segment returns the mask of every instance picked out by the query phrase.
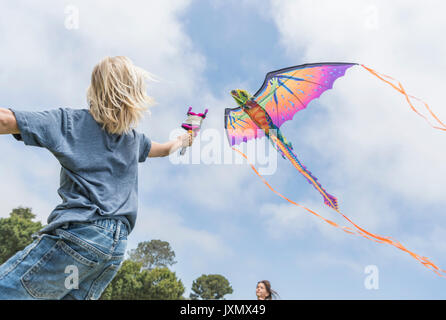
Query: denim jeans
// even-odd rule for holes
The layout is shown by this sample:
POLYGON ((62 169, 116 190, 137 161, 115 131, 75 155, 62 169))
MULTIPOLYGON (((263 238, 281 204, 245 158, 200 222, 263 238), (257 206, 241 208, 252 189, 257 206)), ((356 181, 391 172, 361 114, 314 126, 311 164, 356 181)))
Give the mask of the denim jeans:
POLYGON ((118 220, 112 219, 104 219, 89 223, 69 223, 49 234, 42 234, 23 250, 18 252, 0 267, 0 299, 12 299, 16 300, 39 299, 99 299, 104 290, 114 277, 119 269, 123 260, 127 244, 127 238, 128 232, 125 224, 118 220))

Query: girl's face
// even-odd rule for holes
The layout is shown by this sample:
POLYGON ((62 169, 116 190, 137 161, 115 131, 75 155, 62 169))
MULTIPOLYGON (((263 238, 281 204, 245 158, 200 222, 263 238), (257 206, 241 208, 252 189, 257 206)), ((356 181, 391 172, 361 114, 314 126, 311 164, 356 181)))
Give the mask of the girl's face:
POLYGON ((260 300, 264 300, 267 295, 267 291, 265 286, 264 283, 258 283, 256 289, 256 294, 258 299, 260 300))

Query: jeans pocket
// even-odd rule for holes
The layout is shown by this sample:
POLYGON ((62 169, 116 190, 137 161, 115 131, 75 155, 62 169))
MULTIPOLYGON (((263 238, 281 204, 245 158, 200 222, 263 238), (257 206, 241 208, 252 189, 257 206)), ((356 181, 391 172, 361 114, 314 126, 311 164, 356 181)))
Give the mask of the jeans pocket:
POLYGON ((87 298, 87 300, 98 300, 101 296, 103 292, 113 279, 117 273, 120 268, 121 264, 112 264, 107 267, 104 270, 97 279, 95 279, 89 291, 87 298))
POLYGON ((60 299, 79 284, 99 263, 86 258, 68 245, 62 240, 58 240, 54 246, 36 263, 22 276, 21 280, 22 284, 29 293, 31 295, 36 298, 47 299, 60 299))

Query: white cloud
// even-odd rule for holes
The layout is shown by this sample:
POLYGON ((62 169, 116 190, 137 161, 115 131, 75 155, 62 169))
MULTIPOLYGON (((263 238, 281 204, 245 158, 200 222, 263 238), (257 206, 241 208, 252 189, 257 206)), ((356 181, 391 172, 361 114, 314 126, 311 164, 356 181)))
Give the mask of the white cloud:
POLYGON ((57 194, 59 172, 60 168, 56 160, 51 158, 50 154, 46 150, 34 148, 34 150, 27 150, 30 154, 24 155, 25 149, 25 145, 20 145, 11 137, 2 137, 0 144, 0 148, 2 151, 2 165, 0 168, 0 175, 1 179, 0 188, 1 199, 0 206, 0 217, 8 217, 11 210, 20 206, 30 207, 36 216, 36 220, 46 224, 47 217, 57 204, 59 198, 57 194), (46 192, 43 190, 53 190, 46 192))

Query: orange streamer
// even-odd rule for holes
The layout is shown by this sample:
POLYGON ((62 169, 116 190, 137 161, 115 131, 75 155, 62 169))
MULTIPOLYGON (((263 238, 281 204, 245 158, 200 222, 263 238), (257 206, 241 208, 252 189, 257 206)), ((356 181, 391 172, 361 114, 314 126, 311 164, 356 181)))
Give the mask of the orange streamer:
MULTIPOLYGON (((386 243, 395 247, 407 253, 422 264, 422 265, 431 270, 441 277, 445 277, 446 271, 441 269, 433 263, 426 257, 421 256, 411 251, 406 248, 400 243, 391 239, 390 237, 385 237, 381 236, 371 233, 360 227, 347 217, 339 210, 335 210, 340 214, 356 228, 356 232, 351 228, 339 225, 334 222, 323 217, 314 211, 291 200, 281 194, 273 188, 249 161, 248 163, 257 175, 270 190, 290 203, 297 206, 302 208, 308 212, 314 215, 328 223, 333 226, 341 229, 345 232, 350 234, 359 235, 367 239, 372 240, 379 243, 386 243)), ((236 151, 240 154, 247 160, 247 156, 239 150, 232 147, 232 149, 236 151)))

